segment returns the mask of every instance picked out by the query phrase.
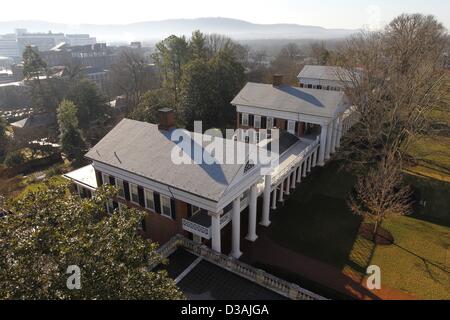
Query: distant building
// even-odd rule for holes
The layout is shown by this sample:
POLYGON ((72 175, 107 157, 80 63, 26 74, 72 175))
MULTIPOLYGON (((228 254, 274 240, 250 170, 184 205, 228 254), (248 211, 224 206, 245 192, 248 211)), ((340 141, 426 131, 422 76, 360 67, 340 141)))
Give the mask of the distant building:
POLYGON ((0 69, 0 84, 11 83, 9 82, 14 82, 14 78, 15 80, 13 73, 10 69, 0 69))
POLYGON ((142 47, 142 46, 141 42, 131 42, 130 44, 130 48, 135 49, 141 49, 142 47))
POLYGON ((351 84, 351 78, 348 71, 342 68, 333 66, 306 65, 298 75, 299 83, 301 88, 318 89, 336 91, 340 91, 345 89, 345 86, 351 84))
POLYGON ((35 114, 28 117, 19 121, 12 123, 11 126, 15 129, 32 129, 45 128, 51 126, 55 124, 55 116, 50 113, 38 113, 40 114, 35 114))
POLYGON ((44 52, 49 51, 61 44, 64 43, 70 46, 83 46, 87 45, 91 46, 96 44, 96 38, 92 37, 88 34, 69 34, 65 35, 62 33, 53 33, 50 31, 47 33, 30 33, 25 29, 16 29, 14 34, 0 35, 0 56, 15 58, 20 58, 23 52, 27 46, 35 46, 39 51, 44 52))
POLYGON ((8 34, 4 35, 0 35, 0 56, 8 57, 13 58, 19 58, 21 55, 17 41, 16 35, 14 34, 8 34))
POLYGON ((0 69, 5 68, 9 68, 14 64, 14 60, 10 57, 8 57, 0 56, 0 69))
POLYGON ((108 73, 109 71, 102 68, 94 67, 87 67, 82 70, 82 71, 85 77, 89 80, 96 84, 96 85, 100 91, 105 91, 106 89, 107 82, 108 78, 108 73))
POLYGON ((92 45, 96 44, 96 38, 94 37, 90 37, 90 35, 88 34, 66 34, 66 43, 70 46, 77 46, 92 45))
POLYGON ((17 34, 17 41, 21 54, 27 46, 33 46, 37 47, 41 51, 45 51, 49 50, 54 47, 58 44, 65 41, 65 37, 63 33, 53 33, 50 31, 47 33, 26 33, 28 32, 17 34))

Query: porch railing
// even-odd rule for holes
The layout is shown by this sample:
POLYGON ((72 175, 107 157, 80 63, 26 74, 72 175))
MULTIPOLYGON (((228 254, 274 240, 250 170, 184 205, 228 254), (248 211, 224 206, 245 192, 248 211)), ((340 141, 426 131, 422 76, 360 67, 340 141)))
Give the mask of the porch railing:
POLYGON ((293 283, 288 282, 264 271, 253 267, 238 260, 232 257, 217 253, 205 246, 194 242, 180 235, 177 235, 168 242, 157 250, 163 258, 167 258, 179 248, 183 248, 200 257, 207 261, 242 277, 270 290, 274 291, 283 296, 295 300, 325 300, 327 299, 301 287, 293 283))
POLYGON ((272 186, 275 186, 279 184, 284 178, 292 169, 292 168, 297 166, 301 164, 307 157, 311 155, 316 151, 319 146, 320 142, 320 137, 317 137, 316 140, 309 145, 303 150, 301 151, 297 157, 288 163, 289 164, 279 172, 276 173, 272 178, 272 186))

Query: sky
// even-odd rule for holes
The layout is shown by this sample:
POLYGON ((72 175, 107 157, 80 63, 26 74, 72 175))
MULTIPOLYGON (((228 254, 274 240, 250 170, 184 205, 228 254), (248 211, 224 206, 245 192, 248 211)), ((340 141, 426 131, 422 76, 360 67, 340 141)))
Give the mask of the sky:
POLYGON ((2 1, 0 13, 0 21, 21 20, 42 20, 76 25, 85 23, 104 24, 114 23, 123 24, 135 22, 181 18, 216 17, 223 17, 240 19, 255 23, 290 23, 320 26, 328 28, 359 28, 363 27, 376 28, 390 21, 395 16, 404 12, 410 13, 417 12, 435 15, 450 30, 450 0, 318 0, 314 1, 294 0, 159 0, 78 0, 74 1, 60 0, 22 0, 20 1, 2 1))

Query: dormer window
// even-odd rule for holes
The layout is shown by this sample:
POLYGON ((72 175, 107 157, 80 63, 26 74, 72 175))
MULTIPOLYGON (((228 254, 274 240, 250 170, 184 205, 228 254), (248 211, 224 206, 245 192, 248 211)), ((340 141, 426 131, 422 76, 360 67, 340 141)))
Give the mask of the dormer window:
POLYGON ((255 164, 254 164, 249 161, 248 161, 246 165, 245 164, 244 173, 245 174, 249 171, 253 169, 255 166, 255 164))

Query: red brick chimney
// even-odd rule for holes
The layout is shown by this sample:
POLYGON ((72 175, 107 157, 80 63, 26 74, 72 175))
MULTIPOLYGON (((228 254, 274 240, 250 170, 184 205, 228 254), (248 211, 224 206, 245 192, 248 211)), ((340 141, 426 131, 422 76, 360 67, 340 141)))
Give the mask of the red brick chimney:
POLYGON ((167 131, 174 128, 175 126, 174 113, 173 109, 169 108, 164 108, 159 110, 158 109, 159 117, 159 124, 158 126, 159 130, 163 130, 167 131))
POLYGON ((281 74, 274 74, 273 77, 273 86, 276 87, 283 85, 283 75, 281 74))

